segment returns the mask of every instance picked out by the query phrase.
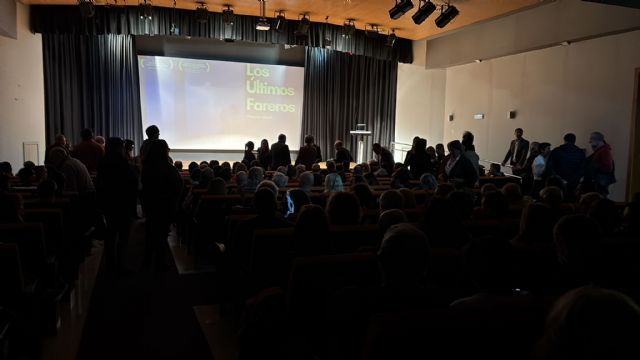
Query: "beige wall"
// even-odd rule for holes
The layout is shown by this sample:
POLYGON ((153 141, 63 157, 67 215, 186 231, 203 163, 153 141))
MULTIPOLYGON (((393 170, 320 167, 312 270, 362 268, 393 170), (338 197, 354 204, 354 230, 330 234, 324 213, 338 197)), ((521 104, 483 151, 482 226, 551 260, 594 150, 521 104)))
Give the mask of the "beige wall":
POLYGON ((552 46, 568 41, 577 41, 607 34, 640 29, 640 10, 623 7, 587 2, 580 0, 557 0, 552 2, 504 17, 470 26, 463 29, 428 40, 427 69, 442 68, 470 63, 477 59, 486 60, 552 46))
POLYGON ((453 67, 446 70, 446 91, 444 115, 454 114, 454 122, 444 121, 444 141, 459 139, 464 129, 475 133, 477 150, 482 159, 502 161, 515 127, 523 127, 526 138, 535 141, 548 141, 554 146, 560 145, 563 134, 570 131, 576 133, 579 147, 588 147, 588 136, 591 131, 602 131, 613 146, 617 170, 618 183, 612 187, 612 199, 623 200, 625 196, 634 87, 635 68, 640 68, 640 30, 571 44, 570 46, 557 46, 482 62, 453 67), (517 110, 517 119, 510 120, 507 115, 509 110, 517 110), (475 113, 485 113, 485 120, 473 120, 475 113))
POLYGON ((399 64, 398 75, 396 115, 396 126, 395 141, 410 144, 416 135, 427 139, 430 146, 442 141, 445 97, 446 70, 425 70, 426 41, 421 41, 414 41, 414 64, 399 64))
POLYGON ((15 172, 21 167, 23 160, 22 142, 38 142, 40 146, 40 163, 43 163, 45 142, 43 65, 41 36, 30 33, 28 23, 28 6, 18 3, 17 25, 18 31, 17 40, 0 37, 0 161, 11 161, 15 172))

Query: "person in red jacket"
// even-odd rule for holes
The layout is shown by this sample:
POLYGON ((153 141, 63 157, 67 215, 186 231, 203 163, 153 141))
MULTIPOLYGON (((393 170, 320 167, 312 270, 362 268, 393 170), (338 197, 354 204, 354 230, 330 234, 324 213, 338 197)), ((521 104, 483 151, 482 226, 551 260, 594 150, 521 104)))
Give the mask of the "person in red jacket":
POLYGON ((589 142, 593 151, 593 153, 587 158, 585 172, 585 181, 593 183, 595 186, 595 190, 605 196, 609 195, 609 186, 616 182, 615 173, 615 166, 612 153, 612 147, 606 142, 603 134, 598 132, 591 133, 589 142))

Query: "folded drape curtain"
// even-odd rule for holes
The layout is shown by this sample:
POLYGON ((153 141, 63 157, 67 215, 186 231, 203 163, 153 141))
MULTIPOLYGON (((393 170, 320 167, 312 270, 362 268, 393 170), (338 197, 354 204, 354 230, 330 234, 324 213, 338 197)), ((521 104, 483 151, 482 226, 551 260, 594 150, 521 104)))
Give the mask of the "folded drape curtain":
POLYGON ((341 52, 315 48, 307 48, 305 64, 305 86, 302 127, 302 139, 307 134, 314 135, 316 143, 320 146, 325 158, 332 158, 335 153, 333 145, 336 140, 343 140, 344 144, 356 159, 357 139, 348 133, 361 123, 367 125, 367 130, 372 130, 372 135, 365 140, 364 160, 372 159, 372 144, 377 142, 388 148, 395 135, 396 92, 398 64, 394 61, 386 61, 363 56, 351 55, 341 52))
POLYGON ((387 46, 387 35, 368 33, 359 29, 349 36, 345 36, 344 27, 321 22, 311 22, 307 36, 297 36, 296 31, 300 22, 291 15, 280 31, 256 31, 256 25, 260 18, 253 16, 235 15, 232 27, 225 24, 222 14, 218 12, 210 12, 205 21, 200 21, 194 10, 175 9, 158 7, 152 7, 151 19, 141 19, 138 6, 95 6, 95 16, 88 18, 82 18, 78 6, 39 5, 31 7, 31 28, 33 32, 45 34, 75 34, 98 35, 109 34, 132 35, 173 35, 210 38, 287 45, 301 45, 321 48, 329 45, 325 39, 331 39, 331 49, 381 59, 409 63, 413 61, 412 41, 408 39, 398 38, 393 47, 387 46))
POLYGON ((91 128, 97 134, 107 137, 116 136, 133 140, 139 145, 142 140, 142 131, 137 59, 133 36, 109 34, 103 35, 54 34, 46 33, 42 35, 45 88, 45 115, 47 142, 50 143, 58 133, 64 133, 74 144, 80 140, 80 133, 83 128, 91 128))

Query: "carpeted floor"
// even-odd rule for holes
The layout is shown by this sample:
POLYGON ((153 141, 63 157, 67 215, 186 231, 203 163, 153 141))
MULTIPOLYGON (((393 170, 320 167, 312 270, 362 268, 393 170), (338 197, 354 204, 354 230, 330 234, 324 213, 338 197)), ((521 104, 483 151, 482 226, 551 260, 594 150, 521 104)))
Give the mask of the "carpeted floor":
POLYGON ((179 276, 174 266, 157 274, 153 274, 150 269, 143 269, 141 264, 144 250, 144 221, 138 221, 133 226, 131 239, 127 251, 125 271, 114 280, 100 271, 94 290, 78 354, 79 360, 122 359, 212 359, 208 345, 193 311, 193 306, 211 302, 212 281, 209 276, 179 276))

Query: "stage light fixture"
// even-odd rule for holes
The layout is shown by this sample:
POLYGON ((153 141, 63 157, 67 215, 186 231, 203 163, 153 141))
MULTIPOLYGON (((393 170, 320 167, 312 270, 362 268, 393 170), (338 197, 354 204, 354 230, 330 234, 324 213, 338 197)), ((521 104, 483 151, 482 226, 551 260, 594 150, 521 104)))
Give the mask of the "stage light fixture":
POLYGON ((455 6, 451 5, 446 5, 446 7, 438 17, 435 21, 436 26, 439 28, 443 28, 451 22, 459 13, 459 11, 455 6))
POLYGON ((234 17, 234 12, 230 5, 225 5, 226 8, 222 10, 222 16, 224 24, 227 25, 233 26, 234 25, 234 21, 235 15, 234 17))
POLYGON ((79 0, 78 4, 79 6, 80 11, 83 18, 89 18, 93 17, 95 13, 95 9, 93 0, 79 0))
POLYGON ((284 29, 286 22, 285 12, 283 10, 279 10, 274 22, 274 29, 278 32, 282 32, 284 29))
POLYGON ((365 33, 367 37, 372 38, 377 38, 380 32, 379 27, 377 24, 368 24, 368 27, 365 23, 365 33))
POLYGON ((152 5, 150 1, 144 0, 143 2, 139 4, 139 13, 140 19, 147 20, 151 20, 152 16, 152 5))
POLYGON ((268 31, 271 29, 271 25, 267 19, 266 16, 266 1, 264 0, 259 0, 260 6, 260 17, 256 25, 256 30, 259 31, 268 31))
POLYGON ((410 10, 413 9, 414 5, 411 0, 396 0, 396 5, 388 11, 391 19, 396 20, 403 16, 405 14, 410 10))
POLYGON ((397 35, 395 33, 395 29, 391 29, 391 33, 388 35, 386 40, 385 45, 389 47, 394 47, 395 43, 397 39, 397 35))
POLYGON ((421 4, 416 12, 412 17, 413 20, 416 25, 419 25, 425 21, 438 7, 430 0, 420 0, 421 4))
POLYGON ((343 29, 343 34, 341 34, 345 37, 350 37, 354 35, 355 33, 356 28, 355 21, 354 19, 348 19, 344 22, 343 29))
POLYGON ((199 2, 196 6, 195 13, 195 18, 198 23, 207 23, 209 18, 209 13, 207 5, 203 2, 199 2))
POLYGON ((310 19, 307 14, 301 14, 302 18, 299 19, 299 23, 295 33, 300 36, 307 35, 310 25, 311 24, 310 19))

